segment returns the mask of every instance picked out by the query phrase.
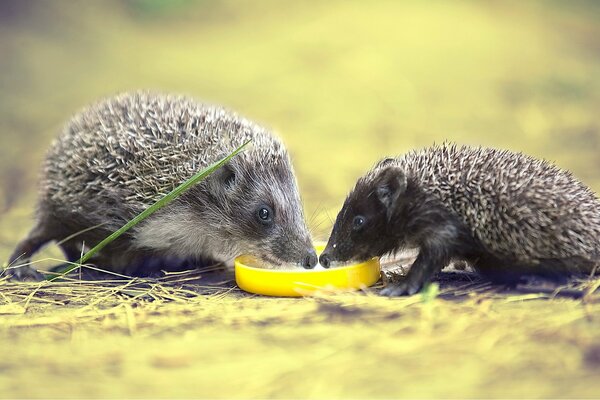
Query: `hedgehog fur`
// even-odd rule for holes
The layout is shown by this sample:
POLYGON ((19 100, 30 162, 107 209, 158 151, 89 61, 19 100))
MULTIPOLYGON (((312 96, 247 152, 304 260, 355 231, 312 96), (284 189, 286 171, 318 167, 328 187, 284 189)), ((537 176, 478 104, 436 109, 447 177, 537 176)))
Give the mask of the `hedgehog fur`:
POLYGON ((321 263, 377 256, 407 247, 419 247, 420 252, 404 283, 385 289, 384 294, 410 294, 416 292, 431 276, 456 259, 468 260, 476 269, 495 281, 514 282, 523 275, 534 274, 559 279, 567 275, 591 273, 600 259, 600 203, 594 192, 568 172, 549 163, 520 153, 489 148, 461 146, 447 143, 404 154, 397 158, 383 160, 357 182, 337 218, 321 263))
POLYGON ((200 170, 230 153, 250 139, 252 144, 225 166, 172 203, 149 218, 107 249, 96 261, 113 270, 128 271, 143 258, 164 256, 184 258, 194 257, 227 260, 243 251, 278 262, 302 263, 314 253, 304 220, 296 180, 288 154, 283 144, 266 129, 224 108, 200 103, 191 98, 134 91, 103 100, 83 110, 68 123, 47 154, 41 180, 37 214, 37 224, 28 238, 19 245, 11 258, 11 262, 27 260, 41 245, 52 240, 57 241, 78 233, 75 239, 60 244, 70 260, 80 254, 83 245, 92 246, 200 170), (269 226, 256 219, 256 208, 265 205, 275 215, 269 226))

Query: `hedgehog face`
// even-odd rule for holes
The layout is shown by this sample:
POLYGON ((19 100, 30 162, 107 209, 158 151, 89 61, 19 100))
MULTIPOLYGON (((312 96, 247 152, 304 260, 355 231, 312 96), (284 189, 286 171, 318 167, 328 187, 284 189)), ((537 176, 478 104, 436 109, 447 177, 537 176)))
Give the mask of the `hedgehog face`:
POLYGON ((327 245, 320 258, 321 265, 328 267, 332 262, 359 261, 376 256, 380 256, 393 250, 397 247, 397 241, 389 233, 393 217, 397 214, 402 202, 402 195, 406 189, 406 176, 400 168, 391 166, 376 171, 375 176, 368 176, 359 180, 354 190, 350 193, 337 217, 327 245))
POLYGON ((208 188, 212 205, 203 209, 211 209, 218 228, 215 238, 222 242, 230 242, 231 257, 243 253, 254 255, 274 265, 291 264, 312 268, 318 261, 305 223, 298 189, 291 165, 287 157, 276 160, 267 160, 254 154, 238 156, 216 173, 209 183, 208 188))

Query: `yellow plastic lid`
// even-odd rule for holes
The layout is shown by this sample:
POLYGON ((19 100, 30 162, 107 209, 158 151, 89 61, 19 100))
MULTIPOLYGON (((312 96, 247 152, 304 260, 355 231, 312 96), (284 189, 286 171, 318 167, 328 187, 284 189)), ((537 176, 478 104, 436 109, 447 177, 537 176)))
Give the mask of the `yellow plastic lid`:
MULTIPOLYGON (((243 255, 236 258, 234 262, 236 282, 241 289, 247 292, 269 296, 298 297, 309 295, 317 291, 339 289, 354 290, 370 286, 376 283, 380 277, 380 265, 378 257, 364 262, 321 270, 294 269, 290 270, 276 270, 256 267, 259 261, 251 256, 243 255)), ((316 245, 316 250, 319 255, 324 249, 325 245, 316 245)))

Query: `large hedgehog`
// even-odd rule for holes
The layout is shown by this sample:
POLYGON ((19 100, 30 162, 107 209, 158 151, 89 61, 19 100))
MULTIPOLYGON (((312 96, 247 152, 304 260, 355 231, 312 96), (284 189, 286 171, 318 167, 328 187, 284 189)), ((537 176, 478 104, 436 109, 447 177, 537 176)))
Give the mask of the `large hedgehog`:
POLYGON ((335 261, 357 260, 381 255, 408 247, 421 249, 404 282, 384 288, 383 294, 392 295, 414 294, 439 271, 453 260, 461 259, 470 262, 474 268, 492 280, 513 283, 523 275, 540 275, 555 279, 591 272, 600 260, 600 202, 593 192, 569 173, 541 160, 509 151, 444 144, 409 153, 397 158, 383 160, 357 182, 336 219, 328 244, 320 259, 322 265, 327 266, 335 261))
POLYGON ((312 267, 317 261, 305 223, 296 180, 288 155, 283 145, 264 128, 234 113, 219 107, 204 105, 188 98, 139 92, 116 96, 93 105, 74 117, 51 147, 44 165, 37 210, 37 223, 27 238, 18 245, 10 260, 12 275, 20 279, 40 279, 41 275, 26 265, 29 257, 48 241, 56 240, 70 261, 79 259, 83 244, 87 248, 94 245, 198 171, 228 154, 251 138, 252 144, 218 171, 134 228, 101 252, 92 262, 114 271, 132 273, 150 259, 162 260, 208 259, 226 261, 244 251, 276 264, 292 263, 312 267))

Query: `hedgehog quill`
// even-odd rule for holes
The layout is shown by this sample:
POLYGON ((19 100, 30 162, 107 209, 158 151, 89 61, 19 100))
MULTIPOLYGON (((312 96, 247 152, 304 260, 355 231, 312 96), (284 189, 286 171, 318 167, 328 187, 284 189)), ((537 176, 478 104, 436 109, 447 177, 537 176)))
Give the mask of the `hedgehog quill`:
POLYGON ((391 296, 415 294, 438 272, 452 261, 466 260, 482 275, 495 282, 514 284, 523 276, 534 275, 560 281, 574 275, 590 275, 600 260, 600 202, 593 192, 570 173, 542 160, 511 151, 444 144, 411 152, 403 156, 383 160, 357 182, 338 215, 326 248, 320 257, 321 266, 330 266, 333 262, 365 259, 398 251, 404 248, 419 248, 419 253, 404 280, 384 288, 381 294, 391 296))
POLYGON ((201 169, 230 153, 248 140, 253 140, 248 148, 214 173, 109 245, 90 261, 111 271, 137 275, 150 263, 169 264, 198 260, 229 261, 241 253, 252 254, 273 264, 295 264, 306 267, 315 266, 317 259, 304 219, 296 178, 287 152, 281 141, 264 128, 224 108, 201 104, 190 98, 135 91, 104 100, 83 110, 70 121, 48 152, 43 169, 35 225, 27 237, 18 244, 9 262, 18 265, 6 271, 16 279, 38 280, 44 277, 26 264, 30 257, 46 243, 57 240, 68 261, 78 260, 84 246, 93 246, 201 169))

